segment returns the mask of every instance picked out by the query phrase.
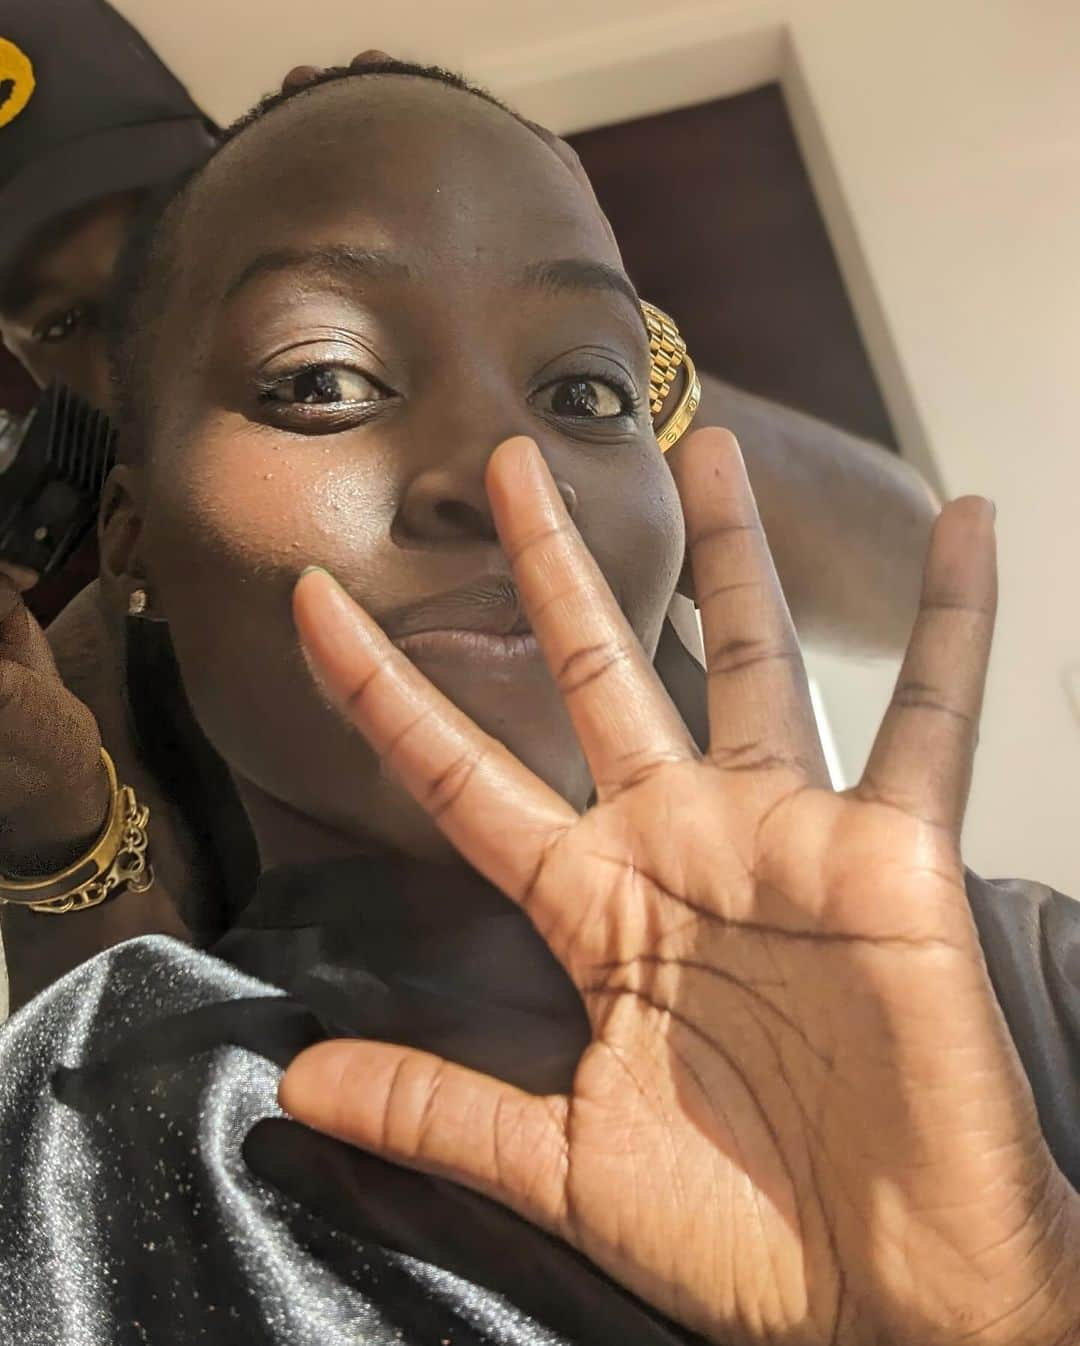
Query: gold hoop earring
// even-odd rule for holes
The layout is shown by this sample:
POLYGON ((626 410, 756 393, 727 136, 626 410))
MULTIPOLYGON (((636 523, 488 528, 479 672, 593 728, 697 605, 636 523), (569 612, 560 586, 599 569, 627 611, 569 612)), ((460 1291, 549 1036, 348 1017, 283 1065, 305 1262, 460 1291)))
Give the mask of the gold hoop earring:
POLYGON ((678 403, 668 418, 653 431, 662 452, 667 453, 687 430, 700 405, 701 386, 694 362, 689 355, 685 341, 671 317, 647 301, 640 302, 648 334, 651 363, 649 378, 651 415, 658 415, 681 369, 685 370, 685 386, 678 403))

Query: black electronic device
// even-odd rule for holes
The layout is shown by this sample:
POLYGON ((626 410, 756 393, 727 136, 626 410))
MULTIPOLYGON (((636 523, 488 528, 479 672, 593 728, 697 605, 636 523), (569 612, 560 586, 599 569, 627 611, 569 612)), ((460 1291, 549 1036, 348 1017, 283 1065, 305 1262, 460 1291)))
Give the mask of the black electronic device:
POLYGON ((103 485, 115 459, 115 431, 108 417, 62 386, 55 384, 45 391, 36 406, 24 419, 9 418, 0 429, 0 560, 48 576, 60 569, 95 523, 103 485))

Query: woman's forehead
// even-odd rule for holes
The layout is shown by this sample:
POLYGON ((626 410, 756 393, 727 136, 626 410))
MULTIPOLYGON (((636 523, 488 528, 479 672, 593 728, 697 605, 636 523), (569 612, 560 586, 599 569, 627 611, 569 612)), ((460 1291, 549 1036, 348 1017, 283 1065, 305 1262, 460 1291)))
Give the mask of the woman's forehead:
POLYGON ((473 95, 425 79, 388 75, 338 80, 282 104, 224 148, 199 181, 189 217, 188 244, 205 255, 209 250, 225 272, 256 248, 301 246, 312 237, 401 249, 439 261, 505 262, 516 268, 542 256, 582 256, 619 266, 619 257, 593 201, 549 146, 509 114, 473 95))

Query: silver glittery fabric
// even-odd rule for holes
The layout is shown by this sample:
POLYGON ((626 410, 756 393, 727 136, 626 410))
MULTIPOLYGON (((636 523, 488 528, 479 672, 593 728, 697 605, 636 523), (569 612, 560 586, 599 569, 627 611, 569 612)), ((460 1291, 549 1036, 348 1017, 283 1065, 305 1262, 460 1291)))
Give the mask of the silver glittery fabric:
POLYGON ((275 1101, 280 1068, 253 1050, 217 1044, 176 1057, 169 1042, 192 1012, 252 999, 284 1005, 282 994, 215 958, 163 937, 147 937, 118 946, 83 965, 25 1007, 0 1030, 0 1343, 22 1346, 125 1346, 129 1343, 312 1346, 341 1343, 538 1346, 605 1338, 603 1331, 558 1332, 496 1291, 446 1269, 449 1259, 409 1255, 409 1219, 430 1220, 430 1205, 446 1193, 447 1228, 495 1219, 490 1246, 507 1250, 512 1274, 550 1279, 557 1299, 559 1272, 552 1276, 543 1258, 565 1259, 567 1274, 615 1325, 613 1340, 662 1345, 685 1340, 552 1241, 542 1240, 538 1263, 527 1239, 541 1237, 489 1203, 377 1161, 279 1119, 269 1138, 285 1137, 285 1157, 299 1175, 337 1161, 363 1163, 349 1210, 372 1197, 379 1230, 403 1224, 404 1237, 366 1239, 335 1227, 323 1211, 306 1209, 254 1175, 245 1158, 244 1142, 261 1120, 281 1117, 275 1101), (89 1066, 88 1079, 57 1098, 57 1068, 89 1066), (134 1037, 144 1048, 100 1078, 91 1063, 107 1061, 134 1037))
MULTIPOLYGON (((15 1015, 0 1033, 0 1346, 126 1346, 141 1343, 217 1346, 392 1346, 685 1346, 687 1336, 614 1285, 578 1256, 504 1210, 450 1184, 401 1169, 300 1127, 280 1115, 275 1099, 281 1064, 329 1030, 392 1036, 417 1043, 434 1030, 461 1052, 481 1049, 488 1012, 481 1007, 472 1044, 447 972, 437 1002, 428 977, 419 996, 408 958, 392 943, 372 972, 373 937, 359 941, 350 959, 347 938, 331 923, 285 928, 268 920, 230 934, 231 963, 158 936, 130 941, 87 962, 15 1015), (275 978, 291 995, 233 966, 246 960, 275 978)), ((1044 1132, 1060 1168, 1080 1188, 1080 905, 1038 884, 985 882, 970 875, 967 890, 994 988, 1034 1091, 1044 1132)))

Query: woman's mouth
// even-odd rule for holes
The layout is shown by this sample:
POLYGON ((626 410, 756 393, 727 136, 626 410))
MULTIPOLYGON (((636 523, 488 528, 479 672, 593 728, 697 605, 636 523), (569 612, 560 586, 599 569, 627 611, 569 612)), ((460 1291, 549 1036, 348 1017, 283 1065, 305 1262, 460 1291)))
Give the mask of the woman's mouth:
POLYGON ((415 662, 466 665, 519 671, 530 664, 543 667, 539 646, 526 617, 516 586, 508 575, 483 575, 473 582, 390 613, 382 621, 383 628, 396 645, 415 662))
POLYGON ((476 629, 454 628, 435 628, 399 637, 393 642, 416 663, 471 663, 510 668, 526 663, 536 663, 540 655, 538 640, 531 631, 503 633, 476 629))

